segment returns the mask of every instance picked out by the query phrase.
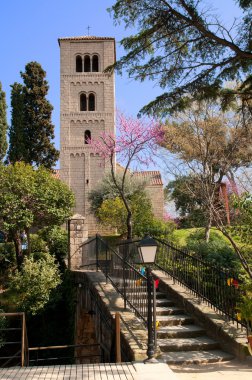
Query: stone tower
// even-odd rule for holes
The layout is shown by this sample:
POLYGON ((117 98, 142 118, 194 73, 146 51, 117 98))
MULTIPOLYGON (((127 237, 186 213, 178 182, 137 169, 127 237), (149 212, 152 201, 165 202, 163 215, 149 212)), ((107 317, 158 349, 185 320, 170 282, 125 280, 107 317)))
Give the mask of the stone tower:
POLYGON ((60 152, 60 178, 75 192, 76 202, 75 212, 85 217, 88 224, 89 236, 98 231, 94 217, 90 212, 88 198, 89 191, 94 189, 98 181, 103 177, 105 169, 104 159, 99 156, 93 154, 88 143, 89 137, 97 137, 103 132, 113 133, 115 126, 115 109, 114 76, 103 72, 105 68, 115 62, 115 38, 86 36, 82 37, 59 38, 60 50, 60 62, 61 66, 60 73, 61 100, 60 111, 60 141, 61 145, 60 152))

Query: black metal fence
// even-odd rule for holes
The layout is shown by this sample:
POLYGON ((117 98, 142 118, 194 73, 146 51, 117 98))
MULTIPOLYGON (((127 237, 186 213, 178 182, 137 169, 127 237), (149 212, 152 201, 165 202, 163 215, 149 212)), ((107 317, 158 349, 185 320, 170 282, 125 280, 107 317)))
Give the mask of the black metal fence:
POLYGON ((156 239, 158 246, 155 265, 158 268, 167 273, 181 284, 187 287, 198 297, 205 301, 213 308, 218 310, 229 319, 236 322, 245 327, 247 327, 240 318, 237 306, 241 299, 240 282, 236 274, 230 271, 219 268, 189 253, 175 247, 168 242, 156 239))
MULTIPOLYGON (((100 269, 110 281, 112 284, 121 295, 124 300, 125 308, 127 303, 135 312, 138 317, 140 317, 147 325, 148 296, 147 293, 147 279, 145 275, 141 273, 141 268, 136 268, 128 261, 130 253, 131 246, 125 243, 122 248, 118 252, 112 248, 108 246, 106 242, 98 235, 96 237, 90 239, 82 245, 82 267, 86 267, 94 269, 100 269)), ((133 251, 136 246, 132 246, 133 251)))

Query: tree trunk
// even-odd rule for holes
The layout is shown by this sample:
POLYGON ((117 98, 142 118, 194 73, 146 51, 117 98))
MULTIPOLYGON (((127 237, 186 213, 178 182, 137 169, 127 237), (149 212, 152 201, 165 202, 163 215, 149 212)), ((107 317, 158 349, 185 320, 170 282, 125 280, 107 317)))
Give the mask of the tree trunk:
POLYGON ((210 233, 212 222, 211 223, 211 219, 210 217, 205 228, 205 240, 208 244, 210 237, 210 233))
POLYGON ((16 260, 18 268, 19 269, 20 269, 23 262, 23 255, 22 248, 21 239, 19 231, 13 234, 13 238, 12 239, 14 243, 16 255, 16 260))
POLYGON ((230 242, 234 249, 239 259, 241 264, 246 272, 250 278, 251 280, 252 278, 252 271, 247 261, 242 253, 240 249, 235 242, 228 232, 224 229, 226 228, 219 227, 218 228, 223 234, 230 242))
POLYGON ((30 233, 30 229, 28 228, 24 231, 26 232, 27 240, 27 256, 30 257, 31 252, 31 248, 30 233))
POLYGON ((132 239, 132 213, 129 209, 128 211, 127 216, 127 239, 132 239))

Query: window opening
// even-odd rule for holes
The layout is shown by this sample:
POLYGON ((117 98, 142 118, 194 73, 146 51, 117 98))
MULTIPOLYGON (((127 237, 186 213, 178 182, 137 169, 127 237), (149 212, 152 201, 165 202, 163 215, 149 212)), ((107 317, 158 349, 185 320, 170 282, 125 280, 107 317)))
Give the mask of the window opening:
POLYGON ((82 57, 78 55, 77 57, 76 55, 76 72, 82 72, 82 57))
POLYGON ((90 56, 86 55, 85 54, 84 61, 84 72, 89 72, 91 71, 91 67, 90 56))
POLYGON ((95 111, 95 95, 93 94, 89 94, 89 100, 88 98, 89 104, 88 106, 89 110, 90 111, 95 111))
POLYGON ((85 143, 85 144, 89 144, 91 142, 89 141, 91 138, 91 134, 90 130, 86 130, 85 133, 84 137, 85 143))
POLYGON ((98 72, 99 70, 99 62, 97 54, 96 56, 95 54, 92 58, 92 71, 94 72, 98 72))
POLYGON ((87 111, 87 99, 86 94, 81 94, 80 97, 80 111, 87 111))

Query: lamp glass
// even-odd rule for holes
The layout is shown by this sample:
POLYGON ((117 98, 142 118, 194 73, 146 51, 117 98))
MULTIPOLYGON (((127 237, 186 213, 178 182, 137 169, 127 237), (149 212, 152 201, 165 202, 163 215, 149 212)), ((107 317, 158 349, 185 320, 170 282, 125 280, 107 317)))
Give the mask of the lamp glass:
POLYGON ((140 257, 141 258, 143 263, 147 264, 148 263, 153 263, 155 262, 155 258, 157 249, 157 246, 141 246, 137 249, 139 249, 140 257))

